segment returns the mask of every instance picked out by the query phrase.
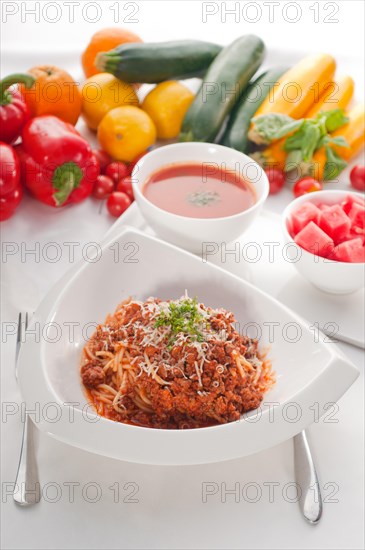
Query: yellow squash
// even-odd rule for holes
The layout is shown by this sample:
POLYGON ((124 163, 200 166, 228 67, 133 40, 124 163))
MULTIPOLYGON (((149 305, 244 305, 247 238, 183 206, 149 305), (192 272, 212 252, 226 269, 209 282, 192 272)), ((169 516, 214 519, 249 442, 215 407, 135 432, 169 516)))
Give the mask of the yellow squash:
POLYGON ((271 113, 276 113, 285 114, 295 119, 298 119, 304 116, 314 102, 315 98, 320 96, 323 92, 326 84, 333 79, 336 67, 335 61, 333 57, 327 54, 319 54, 306 57, 282 76, 273 88, 273 92, 268 95, 255 114, 255 116, 263 115, 271 113))
POLYGON ((323 93, 319 96, 318 100, 314 102, 312 106, 306 114, 305 118, 313 118, 321 112, 325 112, 334 109, 346 109, 352 98, 354 91, 354 80, 349 76, 344 76, 332 82, 328 82, 325 86, 323 93))
POLYGON ((283 138, 271 144, 263 150, 254 153, 250 156, 264 168, 276 168, 284 171, 286 161, 287 153, 283 148, 284 143, 286 138, 283 138))
MULTIPOLYGON (((348 123, 331 134, 331 137, 336 137, 340 136, 344 137, 350 147, 341 147, 337 145, 330 145, 338 155, 346 161, 348 161, 357 155, 364 146, 365 140, 365 106, 363 103, 359 103, 351 110, 347 114, 349 121, 348 123)), ((326 162, 326 153, 323 147, 315 152, 309 171, 310 175, 322 182, 324 174, 324 169, 326 162)))

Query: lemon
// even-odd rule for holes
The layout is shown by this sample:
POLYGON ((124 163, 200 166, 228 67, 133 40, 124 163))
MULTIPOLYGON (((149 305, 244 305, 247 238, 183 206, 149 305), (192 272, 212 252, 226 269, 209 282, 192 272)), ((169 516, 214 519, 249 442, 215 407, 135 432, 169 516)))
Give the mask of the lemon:
POLYGON ((185 86, 177 81, 167 81, 159 84, 147 95, 142 104, 142 109, 152 118, 157 130, 157 137, 160 139, 171 139, 177 137, 180 132, 182 122, 187 111, 194 98, 194 94, 185 86))
POLYGON ((138 106, 139 102, 135 90, 130 84, 123 82, 112 75, 108 73, 99 73, 86 80, 81 89, 82 99, 82 115, 86 123, 91 130, 96 130, 103 117, 111 110, 117 107, 128 105, 138 106))

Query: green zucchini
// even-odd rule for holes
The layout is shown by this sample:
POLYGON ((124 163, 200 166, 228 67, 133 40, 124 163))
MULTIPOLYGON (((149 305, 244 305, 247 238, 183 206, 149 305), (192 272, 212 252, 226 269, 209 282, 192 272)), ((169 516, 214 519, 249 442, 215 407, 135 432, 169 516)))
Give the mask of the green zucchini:
POLYGON ((156 43, 132 43, 124 44, 111 51, 98 54, 95 62, 99 71, 111 73, 118 78, 126 82, 157 83, 171 79, 184 79, 203 76, 212 62, 222 49, 221 46, 211 43, 193 40, 182 40, 156 43))
POLYGON ((245 91, 233 110, 229 118, 226 128, 220 141, 221 144, 235 149, 242 152, 247 151, 248 141, 248 136, 247 136, 252 118, 276 82, 288 69, 279 67, 268 70, 251 83, 245 91))
POLYGON ((261 39, 253 35, 246 35, 236 40, 231 44, 223 49, 213 62, 207 72, 200 88, 184 119, 179 139, 181 141, 190 141, 209 142, 214 141, 220 130, 226 117, 231 111, 241 96, 249 81, 259 67, 264 57, 265 47, 261 39))

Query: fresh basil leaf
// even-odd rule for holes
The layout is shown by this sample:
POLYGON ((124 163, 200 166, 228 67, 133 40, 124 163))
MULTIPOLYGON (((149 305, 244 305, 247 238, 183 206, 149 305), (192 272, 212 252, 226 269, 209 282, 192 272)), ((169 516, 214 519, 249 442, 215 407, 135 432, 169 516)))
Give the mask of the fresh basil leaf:
POLYGON ((327 143, 329 143, 337 145, 341 147, 350 148, 350 146, 347 141, 343 136, 338 136, 334 137, 328 136, 327 141, 327 143))
POLYGON ((277 132, 275 140, 276 139, 280 139, 293 132, 294 132, 300 128, 303 123, 303 120, 295 120, 281 127, 281 129, 277 132))
POLYGON ((317 125, 320 131, 321 138, 322 137, 324 137, 328 135, 328 133, 326 125, 326 120, 324 116, 317 120, 317 125))
POLYGON ((327 160, 326 161, 324 169, 324 174, 323 176, 325 181, 332 180, 336 178, 342 171, 347 165, 347 162, 342 159, 330 146, 326 145, 325 147, 326 155, 327 160))
POLYGON ((300 149, 301 149, 302 141, 304 136, 303 129, 304 124, 305 126, 305 121, 299 130, 298 130, 293 134, 286 139, 284 143, 283 148, 285 151, 294 151, 300 149))
POLYGON ((319 139, 316 146, 316 150, 320 149, 320 148, 329 143, 329 137, 327 133, 326 135, 322 135, 319 139))
POLYGON ((294 120, 293 118, 288 116, 289 115, 273 113, 269 113, 269 114, 260 115, 256 117, 253 117, 252 121, 256 124, 262 124, 268 122, 266 123, 274 124, 274 123, 280 126, 284 125, 285 124, 294 120))
POLYGON ((284 170, 285 172, 289 172, 294 169, 297 169, 298 167, 302 162, 303 161, 302 152, 300 149, 296 149, 298 150, 294 150, 290 151, 286 158, 285 166, 284 170))
POLYGON ((302 153, 302 159, 305 163, 311 161, 314 151, 318 146, 318 142, 321 138, 321 134, 318 125, 315 121, 308 119, 303 122, 299 130, 287 138, 284 145, 284 149, 289 152, 301 149, 302 153))
POLYGON ((319 140, 320 138, 320 131, 317 125, 313 124, 308 124, 303 127, 303 136, 301 148, 303 160, 305 162, 309 162, 311 161, 319 140))
POLYGON ((344 109, 335 109, 326 112, 321 115, 324 119, 327 132, 331 133, 332 132, 341 127, 349 121, 349 118, 345 114, 344 109))
MULTIPOLYGON (((267 115, 263 115, 253 118, 254 127, 253 132, 255 136, 258 135, 262 144, 262 140, 268 144, 274 140, 278 139, 283 136, 279 133, 283 128, 290 127, 293 123, 297 124, 298 121, 294 121, 291 117, 281 114, 271 113, 267 115)), ((258 143, 257 138, 252 140, 258 143)), ((285 133, 282 135, 286 135, 285 133)))

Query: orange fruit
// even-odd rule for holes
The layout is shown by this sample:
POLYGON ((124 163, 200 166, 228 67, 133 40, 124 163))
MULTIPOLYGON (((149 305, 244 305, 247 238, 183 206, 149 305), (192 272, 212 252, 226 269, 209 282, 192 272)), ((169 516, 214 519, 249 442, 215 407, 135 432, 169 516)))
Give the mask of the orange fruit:
POLYGON ((93 35, 90 42, 82 55, 81 59, 84 72, 87 78, 101 72, 96 67, 94 63, 96 55, 100 52, 106 52, 113 49, 122 44, 132 42, 142 42, 142 39, 137 35, 125 29, 116 27, 114 28, 106 28, 99 31, 93 35))
POLYGON ((111 110, 104 116, 98 127, 98 139, 102 149, 115 159, 121 161, 130 162, 156 142, 156 129, 154 123, 147 113, 135 106, 122 106, 111 110))
POLYGON ((57 67, 51 65, 35 66, 28 71, 36 80, 31 89, 25 89, 24 85, 21 88, 25 101, 29 108, 32 116, 48 115, 52 115, 56 116, 64 121, 75 125, 81 113, 81 95, 76 83, 69 73, 57 67))

